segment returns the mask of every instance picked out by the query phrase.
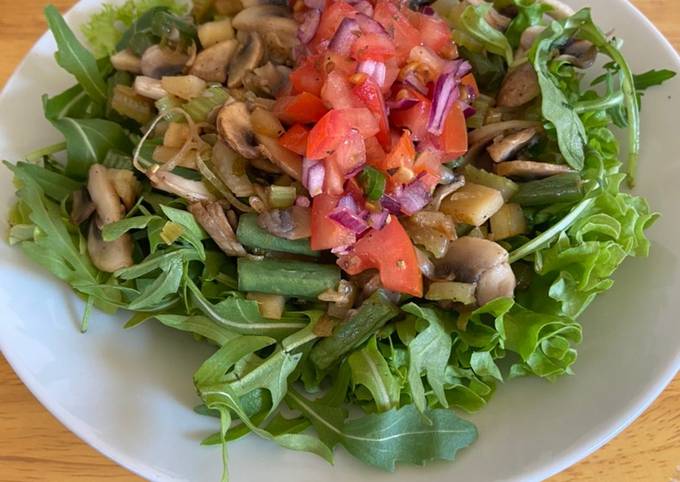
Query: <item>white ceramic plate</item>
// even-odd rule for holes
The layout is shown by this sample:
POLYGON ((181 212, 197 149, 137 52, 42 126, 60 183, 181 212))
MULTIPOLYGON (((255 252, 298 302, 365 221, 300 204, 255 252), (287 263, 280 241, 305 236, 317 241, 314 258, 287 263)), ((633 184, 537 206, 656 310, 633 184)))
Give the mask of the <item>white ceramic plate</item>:
MULTIPOLYGON (((395 476, 359 464, 341 451, 333 468, 314 456, 286 451, 252 436, 230 446, 230 468, 233 481, 262 481, 275 473, 280 482, 327 481, 404 481, 423 476, 432 482, 456 480, 475 481, 536 480, 548 477, 594 451, 634 420, 662 390, 680 368, 680 282, 679 278, 680 236, 677 211, 680 206, 680 136, 676 133, 680 105, 680 81, 676 80, 645 95, 643 105, 643 144, 638 193, 645 195, 664 216, 650 232, 654 244, 650 259, 629 259, 617 275, 615 288, 600 298, 582 317, 585 341, 580 347, 575 376, 564 378, 553 384, 534 379, 517 380, 500 387, 487 408, 471 418, 481 432, 477 444, 461 453, 454 464, 436 463, 425 468, 401 467, 395 476)), ((4 354, 29 389, 67 427, 110 458, 148 479, 168 481, 218 481, 221 468, 219 449, 200 447, 199 440, 217 428, 216 421, 194 414, 190 408, 197 403, 190 377, 211 350, 188 337, 150 322, 132 331, 123 331, 120 318, 96 314, 86 335, 79 334, 78 323, 83 306, 68 288, 26 260, 19 251, 0 242, 0 304, 4 307, 0 331, 0 344, 4 354)), ((55 46, 51 36, 42 36, 8 83, 0 100, 0 156, 14 160, 34 148, 59 141, 59 136, 41 116, 40 93, 58 93, 73 81, 56 66, 52 56, 55 46)), ((636 71, 665 67, 680 71, 680 61, 673 49, 641 14, 624 0, 591 0, 597 21, 626 40, 624 50, 636 71)), ((8 170, 0 169, 0 211, 4 220, 14 192, 8 170)), ((83 0, 66 16, 72 25, 79 25, 99 6, 97 0, 83 0)))

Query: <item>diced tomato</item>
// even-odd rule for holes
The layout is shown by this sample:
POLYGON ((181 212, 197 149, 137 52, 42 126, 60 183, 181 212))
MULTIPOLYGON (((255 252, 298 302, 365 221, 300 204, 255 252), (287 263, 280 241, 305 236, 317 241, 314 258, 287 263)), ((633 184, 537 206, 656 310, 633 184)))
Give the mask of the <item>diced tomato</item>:
POLYGON ((396 50, 393 41, 386 35, 378 33, 368 33, 360 36, 356 39, 352 47, 352 57, 358 61, 369 60, 373 60, 383 62, 394 57, 396 50))
POLYGON ((397 80, 400 70, 399 66, 395 58, 391 58, 384 62, 386 69, 385 80, 382 89, 383 94, 389 93, 393 84, 397 80))
POLYGON ((441 151, 437 150, 426 149, 417 156, 413 169, 416 174, 421 176, 421 180, 428 188, 433 189, 439 181, 441 177, 440 171, 442 162, 444 157, 441 151))
POLYGON ((423 282, 414 247, 408 235, 395 216, 391 216, 388 223, 380 230, 372 230, 357 242, 352 251, 338 259, 338 265, 350 275, 355 275, 367 269, 376 268, 379 272, 382 285, 387 289, 420 297, 423 291, 423 282))
POLYGON ((352 87, 345 75, 336 70, 328 74, 321 93, 321 98, 329 108, 340 109, 344 109, 358 107, 363 107, 363 103, 352 91, 352 87))
POLYGON ((438 54, 446 53, 452 46, 451 31, 447 23, 438 16, 430 16, 414 12, 414 16, 411 19, 411 21, 421 34, 421 42, 438 54))
POLYGON ((466 153, 468 148, 468 138, 466 122, 463 110, 460 105, 456 102, 451 108, 444 123, 443 131, 440 140, 441 148, 451 157, 458 157, 466 153))
POLYGON ((384 170, 393 169, 403 167, 412 167, 416 154, 415 148, 411 138, 411 134, 409 130, 405 129, 392 150, 388 153, 382 166, 384 170))
POLYGON ((358 130, 362 137, 367 138, 372 137, 379 133, 380 127, 375 117, 371 111, 365 107, 355 108, 345 109, 338 111, 349 125, 350 127, 358 130))
POLYGON ((314 126, 309 134, 306 153, 306 157, 310 159, 322 159, 332 154, 340 143, 344 140, 351 128, 346 116, 342 116, 341 111, 335 110, 331 110, 324 115, 314 126))
POLYGON ((282 121, 289 124, 302 123, 302 124, 315 122, 321 119, 328 110, 324 105, 320 98, 308 92, 304 92, 294 96, 281 97, 276 102, 273 108, 273 113, 282 121))
POLYGON ((359 131, 352 129, 347 136, 339 145, 332 156, 331 156, 343 174, 343 176, 355 171, 366 163, 366 149, 364 141, 359 131))
POLYGON ((384 161, 386 155, 383 149, 375 136, 365 139, 365 143, 366 153, 367 162, 375 167, 381 167, 384 161))
POLYGON ((298 94, 303 92, 307 92, 317 96, 321 96, 321 91, 323 84, 323 77, 318 67, 319 67, 321 62, 318 57, 311 57, 290 74, 290 82, 292 86, 293 93, 298 94))
POLYGON ((345 175, 342 168, 337 161, 335 155, 331 155, 324 160, 325 168, 325 173, 323 191, 328 194, 335 195, 342 195, 344 191, 345 175))
POLYGON ((419 103, 407 109, 393 110, 390 115, 390 119, 394 127, 410 129, 413 140, 419 141, 423 140, 428 136, 427 127, 430 113, 431 103, 427 100, 421 100, 419 103))
POLYGON ((310 44, 314 48, 318 47, 320 43, 330 40, 334 35, 338 27, 344 18, 353 18, 357 12, 352 6, 347 3, 338 1, 330 4, 325 10, 322 16, 316 33, 310 44))
POLYGON ((471 88, 475 97, 478 97, 480 92, 474 76, 471 72, 461 78, 461 82, 460 80, 461 85, 468 86, 471 88))
POLYGON ((307 141, 309 133, 309 130, 300 124, 295 124, 284 133, 279 139, 279 144, 285 148, 300 155, 304 155, 306 151, 307 141))
POLYGON ((374 19, 379 22, 394 39, 398 59, 401 63, 406 60, 411 49, 420 44, 420 32, 410 23, 408 19, 396 4, 389 0, 378 0, 375 7, 374 19))
POLYGON ((386 151, 390 150, 391 146, 391 140, 386 108, 383 96, 381 90, 375 81, 371 78, 367 78, 364 82, 354 87, 353 91, 365 104, 378 122, 379 131, 377 134, 377 139, 386 151))
POLYGON ((316 250, 321 250, 330 249, 341 246, 352 245, 356 240, 356 235, 336 222, 328 218, 328 214, 335 209, 340 197, 323 193, 313 198, 312 202, 311 225, 311 249, 316 250))

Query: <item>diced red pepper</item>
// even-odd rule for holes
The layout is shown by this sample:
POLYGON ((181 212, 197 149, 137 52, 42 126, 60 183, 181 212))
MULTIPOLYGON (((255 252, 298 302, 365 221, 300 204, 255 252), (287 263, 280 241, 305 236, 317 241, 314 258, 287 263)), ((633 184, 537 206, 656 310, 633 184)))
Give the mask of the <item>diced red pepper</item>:
POLYGON ((318 121, 325 115, 328 110, 325 106, 320 98, 308 92, 303 92, 300 94, 293 96, 282 97, 277 100, 273 108, 273 113, 282 121, 289 124, 300 123, 304 124, 318 121))
POLYGON ((309 130, 300 124, 295 124, 286 131, 279 139, 279 144, 285 148, 300 155, 304 155, 306 151, 307 142, 309 134, 309 130))
POLYGON ((353 90, 356 95, 361 99, 368 108, 378 122, 379 131, 377 134, 377 138, 383 148, 388 152, 391 147, 390 131, 386 108, 383 96, 380 88, 372 78, 367 78, 360 84, 355 86, 353 90))
POLYGON ((372 230, 358 241, 350 253, 339 258, 338 265, 350 275, 355 275, 367 269, 376 268, 379 272, 382 285, 387 289, 420 297, 423 293, 423 282, 414 247, 408 235, 395 216, 391 216, 386 225, 380 230, 372 230))
POLYGON ((415 148, 411 138, 411 134, 409 130, 405 129, 397 142, 392 149, 387 155, 382 166, 384 170, 400 168, 401 167, 405 167, 409 168, 413 166, 416 154, 415 148))
POLYGON ((450 110, 444 123, 443 131, 440 138, 441 148, 451 157, 458 157, 464 155, 468 149, 468 138, 466 122, 463 110, 458 103, 454 103, 450 110))
POLYGON ((323 193, 313 198, 312 202, 311 225, 311 236, 310 245, 312 250, 324 250, 353 244, 356 240, 356 235, 351 231, 345 228, 338 223, 327 217, 336 207, 340 197, 323 193))

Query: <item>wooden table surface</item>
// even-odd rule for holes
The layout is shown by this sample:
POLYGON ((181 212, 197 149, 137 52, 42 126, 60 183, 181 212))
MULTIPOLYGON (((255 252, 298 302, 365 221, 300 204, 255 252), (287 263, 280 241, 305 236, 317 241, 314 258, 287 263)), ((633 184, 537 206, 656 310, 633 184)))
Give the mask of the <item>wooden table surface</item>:
MULTIPOLYGON (((0 357, 0 482, 38 481, 132 481, 140 479, 94 450, 69 431, 41 406, 16 376, 3 357, 0 357)), ((680 374, 649 409, 623 433, 595 453, 553 478, 551 482, 578 481, 616 482, 637 481, 680 482, 680 374)), ((0 0, 0 87, 5 83, 19 62, 46 28, 41 12, 46 0, 0 0)), ((649 17, 680 51, 680 0, 632 0, 649 17)), ((51 0, 63 12, 73 4, 75 0, 51 0)))

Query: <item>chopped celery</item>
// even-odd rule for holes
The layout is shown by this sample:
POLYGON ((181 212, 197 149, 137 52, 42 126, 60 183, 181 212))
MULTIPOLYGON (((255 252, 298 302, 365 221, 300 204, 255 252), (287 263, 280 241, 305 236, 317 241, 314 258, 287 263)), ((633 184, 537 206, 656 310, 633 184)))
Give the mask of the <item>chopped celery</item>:
POLYGON ((179 98, 169 95, 155 101, 155 105, 160 114, 165 114, 164 119, 170 122, 182 123, 186 122, 185 118, 181 113, 177 112, 167 112, 174 108, 180 107, 184 104, 179 98))
POLYGON ((268 200, 269 204, 272 208, 283 209, 290 207, 294 204, 297 194, 294 186, 282 186, 272 185, 267 188, 268 200))
POLYGON ((468 164, 464 168, 463 174, 464 174, 466 181, 492 188, 501 192, 503 198, 506 202, 515 195, 519 189, 518 184, 509 179, 472 166, 468 164))
POLYGON ((214 85, 208 87, 200 96, 192 99, 183 106, 184 110, 191 116, 194 121, 198 122, 205 121, 213 109, 225 103, 230 97, 228 91, 224 88, 218 85, 214 85))

